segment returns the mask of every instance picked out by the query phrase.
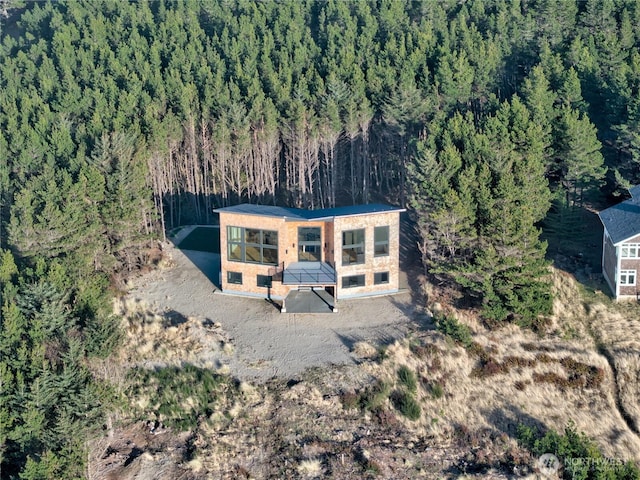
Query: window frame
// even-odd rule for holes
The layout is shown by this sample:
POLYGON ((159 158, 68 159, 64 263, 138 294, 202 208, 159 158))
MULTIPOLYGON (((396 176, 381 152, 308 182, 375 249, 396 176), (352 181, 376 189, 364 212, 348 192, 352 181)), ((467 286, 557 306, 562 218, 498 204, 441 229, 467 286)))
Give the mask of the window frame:
POLYGON ((278 247, 278 231, 265 229, 231 226, 227 226, 227 260, 233 262, 267 265, 277 265, 279 256, 278 247), (258 260, 248 259, 247 254, 248 248, 257 251, 258 260), (275 253, 274 261, 265 261, 265 251, 275 253), (236 247, 240 249, 240 256, 232 255, 236 247), (250 233, 251 241, 247 241, 248 232, 250 233))
POLYGON ((366 279, 364 274, 358 274, 354 275, 346 275, 341 277, 342 283, 342 288, 345 289, 364 287, 366 286, 366 279), (351 283, 352 279, 356 279, 356 283, 351 283), (362 281, 360 284, 360 278, 362 281))
POLYGON ((384 271, 382 272, 374 272, 374 285, 379 285, 388 284, 389 282, 389 271, 384 271), (386 280, 383 280, 384 276, 386 276, 386 280))
POLYGON ((637 270, 632 270, 626 269, 624 270, 620 270, 619 280, 620 282, 620 286, 635 286, 637 281, 637 270), (628 281, 630 276, 633 280, 632 282, 628 281))
POLYGON ((271 288, 272 286, 273 277, 270 275, 257 274, 256 279, 256 283, 257 287, 267 288, 271 288), (264 280, 267 279, 266 281, 264 280))
POLYGON ((243 285, 243 277, 242 272, 231 271, 227 271, 227 283, 237 285, 243 285), (232 279, 232 276, 236 276, 236 280, 232 279), (239 282, 238 280, 239 277, 239 282))
POLYGON ((389 256, 389 247, 390 229, 388 225, 383 226, 374 226, 374 257, 380 257, 389 256), (377 234, 381 231, 386 231, 386 240, 377 240, 377 234), (381 246, 387 246, 382 253, 378 253, 378 248, 381 246))
POLYGON ((342 266, 364 264, 366 260, 366 229, 362 228, 360 229, 342 230, 342 266), (346 236, 351 233, 354 238, 356 233, 357 232, 361 232, 362 240, 354 243, 346 243, 346 236), (347 253, 346 250, 352 251, 355 257, 355 261, 349 261, 345 262, 345 258, 349 259, 352 258, 351 252, 347 253), (358 258, 361 254, 361 260, 358 258))
POLYGON ((640 258, 640 243, 628 243, 626 244, 622 244, 620 248, 621 250, 621 258, 630 259, 636 259, 640 258), (631 251, 634 251, 633 255, 631 255, 631 251), (626 254, 624 253, 626 248, 626 254))

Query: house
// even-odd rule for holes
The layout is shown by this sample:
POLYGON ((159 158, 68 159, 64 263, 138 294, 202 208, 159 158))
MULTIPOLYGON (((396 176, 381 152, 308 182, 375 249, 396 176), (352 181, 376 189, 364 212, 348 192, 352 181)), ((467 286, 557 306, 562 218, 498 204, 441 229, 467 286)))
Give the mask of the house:
POLYGON ((623 299, 627 298, 640 299, 640 291, 637 276, 640 269, 640 185, 630 189, 631 198, 599 213, 604 228, 602 262, 603 275, 616 299, 623 299))
POLYGON ((219 214, 221 255, 221 284, 223 292, 278 299, 284 299, 282 311, 286 311, 286 298, 292 291, 309 290, 329 293, 333 301, 332 307, 336 312, 338 299, 376 295, 397 292, 399 283, 399 218, 404 209, 378 204, 361 205, 314 210, 307 210, 264 205, 241 204, 214 210, 219 214))

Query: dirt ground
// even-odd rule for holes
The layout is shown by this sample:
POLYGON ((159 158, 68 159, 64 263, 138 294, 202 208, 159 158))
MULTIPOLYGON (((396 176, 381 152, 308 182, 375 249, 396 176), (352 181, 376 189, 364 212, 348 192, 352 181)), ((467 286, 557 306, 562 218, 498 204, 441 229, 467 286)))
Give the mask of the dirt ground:
MULTIPOLYGON (((150 273, 138 279, 129 294, 127 301, 143 307, 160 316, 182 318, 176 325, 188 324, 193 336, 195 328, 210 332, 213 325, 217 334, 210 348, 202 349, 195 363, 216 368, 241 380, 263 381, 273 378, 293 378, 308 368, 356 363, 357 359, 352 352, 354 343, 365 341, 375 345, 390 344, 402 337, 412 328, 416 328, 415 319, 420 320, 408 289, 396 295, 339 301, 339 313, 317 314, 283 314, 264 299, 242 297, 223 294, 215 286, 219 269, 219 255, 179 249, 170 244, 165 249, 169 266, 150 273)), ((180 234, 181 239, 190 232, 184 228, 180 234)), ((180 237, 173 241, 178 245, 180 237)))

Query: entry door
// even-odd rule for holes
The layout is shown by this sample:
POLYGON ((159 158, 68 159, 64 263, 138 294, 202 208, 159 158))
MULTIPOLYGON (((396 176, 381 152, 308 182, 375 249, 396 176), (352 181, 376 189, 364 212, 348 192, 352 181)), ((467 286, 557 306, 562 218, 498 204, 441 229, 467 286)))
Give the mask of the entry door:
POLYGON ((321 262, 321 227, 298 227, 298 261, 302 262, 306 261, 321 262))

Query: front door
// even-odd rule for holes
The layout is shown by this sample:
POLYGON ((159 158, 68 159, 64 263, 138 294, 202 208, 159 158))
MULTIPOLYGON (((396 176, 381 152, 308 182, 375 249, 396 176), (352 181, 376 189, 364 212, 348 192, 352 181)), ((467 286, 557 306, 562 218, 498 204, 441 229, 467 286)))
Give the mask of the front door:
POLYGON ((321 262, 321 227, 298 227, 298 261, 302 262, 306 261, 321 262))

